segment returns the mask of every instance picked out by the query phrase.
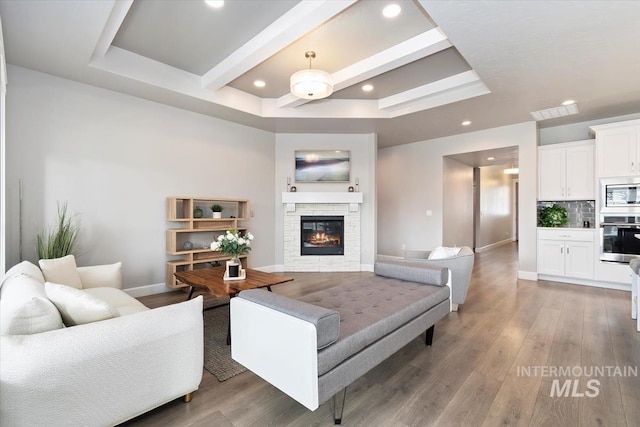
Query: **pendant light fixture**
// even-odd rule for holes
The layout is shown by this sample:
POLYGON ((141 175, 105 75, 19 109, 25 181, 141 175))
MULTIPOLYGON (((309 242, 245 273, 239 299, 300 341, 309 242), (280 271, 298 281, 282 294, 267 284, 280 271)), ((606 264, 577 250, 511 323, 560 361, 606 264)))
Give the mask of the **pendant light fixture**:
POLYGON ((333 84, 331 76, 328 72, 321 70, 311 68, 311 62, 316 56, 315 52, 311 51, 307 51, 304 56, 309 59, 309 69, 301 70, 293 74, 290 79, 290 90, 293 95, 299 98, 314 100, 328 97, 333 91, 333 84))
POLYGON ((511 168, 503 169, 504 174, 511 175, 518 175, 519 173, 519 168, 515 167, 512 163, 511 168))

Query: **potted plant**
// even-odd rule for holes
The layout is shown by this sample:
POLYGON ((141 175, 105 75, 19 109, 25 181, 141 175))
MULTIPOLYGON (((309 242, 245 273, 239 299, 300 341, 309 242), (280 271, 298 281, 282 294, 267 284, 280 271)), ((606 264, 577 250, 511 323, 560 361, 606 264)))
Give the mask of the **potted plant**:
POLYGON ((78 236, 79 230, 72 218, 67 215, 67 203, 65 202, 62 206, 58 205, 57 221, 55 226, 45 231, 38 232, 36 240, 37 252, 39 259, 51 259, 63 257, 67 255, 73 254, 78 236))
POLYGON ((221 205, 217 204, 213 204, 211 207, 211 209, 213 213, 213 218, 221 218, 221 213, 223 209, 223 208, 221 205))
POLYGON ((542 227, 560 227, 565 226, 568 222, 568 217, 567 212, 565 208, 557 204, 553 204, 542 209, 540 213, 539 220, 539 225, 542 227))

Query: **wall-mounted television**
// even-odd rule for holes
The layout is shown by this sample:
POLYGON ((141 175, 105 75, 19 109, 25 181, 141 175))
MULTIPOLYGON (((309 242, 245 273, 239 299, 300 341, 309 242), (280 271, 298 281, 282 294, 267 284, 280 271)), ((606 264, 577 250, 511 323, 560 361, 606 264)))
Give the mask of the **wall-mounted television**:
POLYGON ((295 152, 295 181, 301 183, 324 182, 350 182, 350 151, 342 150, 301 150, 295 152))

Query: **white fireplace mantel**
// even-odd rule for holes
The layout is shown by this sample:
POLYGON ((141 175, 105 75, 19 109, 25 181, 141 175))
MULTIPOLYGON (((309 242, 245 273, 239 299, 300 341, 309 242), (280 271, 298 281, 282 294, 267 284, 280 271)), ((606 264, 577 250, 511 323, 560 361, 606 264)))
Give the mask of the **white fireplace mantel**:
POLYGON ((295 204, 349 204, 349 211, 353 212, 358 211, 358 205, 363 203, 363 193, 359 192, 282 192, 282 203, 286 205, 286 210, 290 212, 295 211, 295 204))

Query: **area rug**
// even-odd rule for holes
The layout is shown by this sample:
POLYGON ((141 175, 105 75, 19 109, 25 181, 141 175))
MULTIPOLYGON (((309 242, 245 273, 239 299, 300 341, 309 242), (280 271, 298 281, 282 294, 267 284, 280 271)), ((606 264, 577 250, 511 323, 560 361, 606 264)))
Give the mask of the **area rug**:
POLYGON ((226 344, 229 315, 229 304, 208 309, 204 311, 204 368, 212 374, 221 382, 226 380, 246 371, 245 367, 231 359, 231 346, 226 344))

